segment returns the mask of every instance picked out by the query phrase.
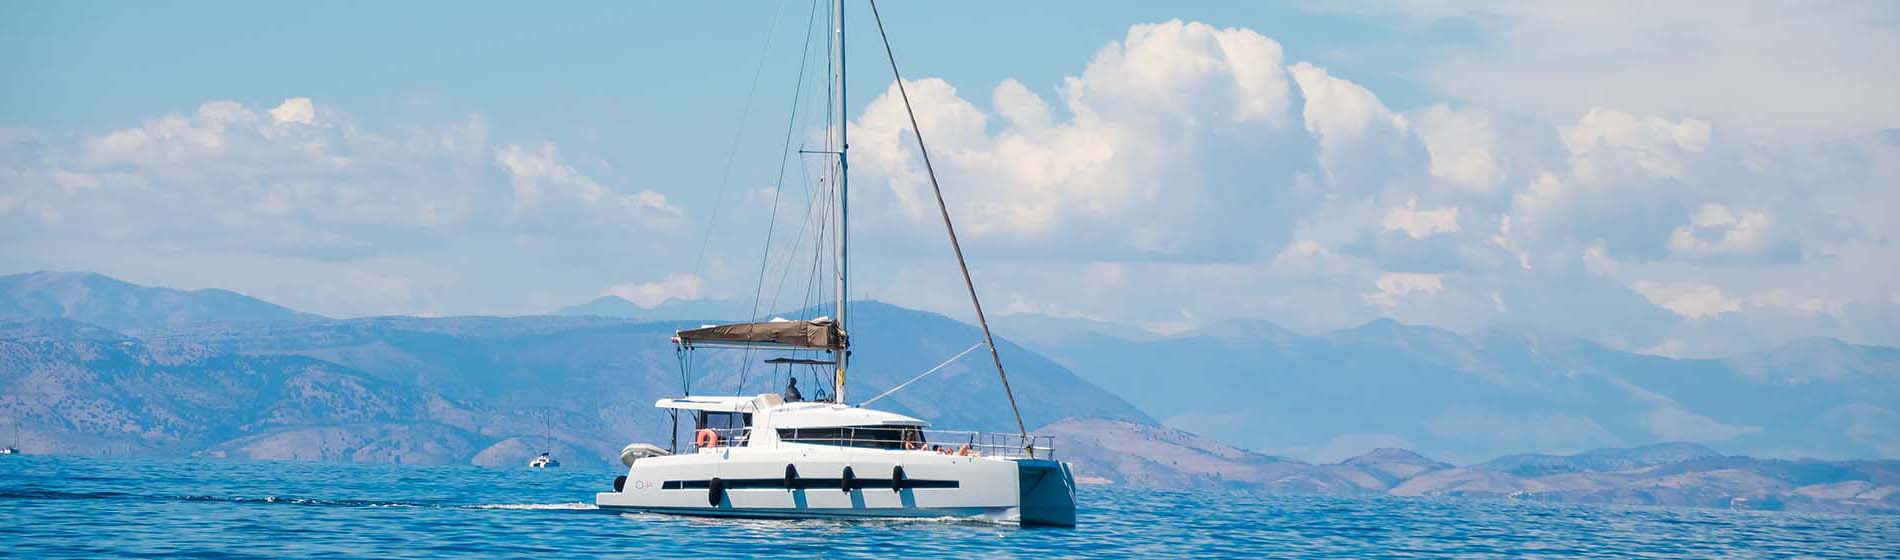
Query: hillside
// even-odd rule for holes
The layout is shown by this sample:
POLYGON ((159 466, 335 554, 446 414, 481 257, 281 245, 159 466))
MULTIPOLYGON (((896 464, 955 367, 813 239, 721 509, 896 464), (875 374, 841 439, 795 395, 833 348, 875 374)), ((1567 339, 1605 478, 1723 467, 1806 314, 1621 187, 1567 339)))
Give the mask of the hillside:
MULTIPOLYGON (((1810 447, 1879 456, 1898 424, 1881 423, 1893 401, 1895 351, 1817 339, 1729 360, 1677 360, 1617 352, 1576 340, 1492 335, 1478 339, 1384 321, 1321 336, 1302 336, 1259 321, 1226 323, 1208 332, 1130 341, 1098 321, 1016 321, 1017 327, 1049 326, 1045 341, 1089 378, 1015 343, 1000 344, 1028 424, 1057 438, 1058 457, 1075 462, 1080 481, 1156 488, 1212 488, 1238 492, 1426 496, 1860 512, 1900 513, 1900 461, 1779 460, 1726 455, 1671 435, 1715 435, 1724 450, 1809 437, 1810 447), (1231 444, 1312 452, 1315 440, 1340 456, 1314 462, 1264 454, 1231 444), (1169 416, 1166 427, 1090 378, 1169 416), (1451 463, 1431 458, 1445 448, 1463 451, 1451 463), (1482 455, 1490 449, 1522 449, 1523 453, 1482 455)), ((591 314, 509 317, 323 319, 226 292, 177 292, 84 275, 6 277, 36 287, 8 302, 30 317, 0 321, 0 413, 27 452, 515 466, 550 446, 569 465, 607 467, 626 441, 666 441, 670 422, 649 403, 682 391, 678 357, 667 339, 687 319, 648 321, 591 314), (141 327, 120 330, 70 319, 66 315, 112 319, 141 327), (141 302, 124 312, 87 294, 141 302)), ((962 350, 980 338, 976 328, 940 315, 873 302, 854 302, 853 401, 870 397, 962 350)), ((933 421, 940 427, 1014 431, 995 373, 983 360, 966 358, 878 404, 933 421)), ((777 391, 790 373, 820 387, 810 375, 760 364, 770 354, 719 350, 699 356, 691 381, 694 394, 777 391)))
MULTIPOLYGON (((226 317, 214 313, 204 322, 164 327, 153 321, 134 334, 58 317, 0 322, 0 415, 22 431, 21 447, 31 452, 238 456, 293 459, 510 464, 545 444, 551 424, 555 448, 576 464, 607 464, 628 440, 667 441, 668 417, 649 405, 658 398, 682 394, 680 363, 668 338, 680 324, 590 316, 323 319, 290 311, 277 321, 251 322, 251 310, 276 307, 253 299, 226 317)), ((865 399, 923 371, 981 338, 974 328, 939 315, 870 302, 855 302, 854 400, 865 399)), ((1014 431, 995 372, 982 361, 965 359, 878 403, 880 407, 928 419, 946 428, 1014 431)), ((1144 424, 1155 422, 1124 401, 1024 348, 1002 345, 1026 420, 1034 426, 1072 417, 1110 418, 1144 424)), ((772 354, 728 351, 701 351, 690 379, 694 393, 777 392, 790 372, 760 363, 772 354)), ((161 289, 126 285, 107 293, 172 294, 161 289)), ((72 293, 68 309, 96 309, 102 305, 72 293)), ((66 280, 117 287, 118 282, 79 275, 66 280)), ((808 391, 819 385, 809 371, 800 371, 808 391)))
POLYGON ((37 272, 0 276, 0 320, 64 319, 88 323, 122 331, 140 331, 212 323, 259 323, 322 319, 315 315, 296 311, 226 290, 208 289, 187 291, 131 284, 102 275, 84 272, 37 272))
POLYGON ((1815 339, 1729 359, 1678 359, 1619 351, 1574 338, 1495 332, 1474 336, 1383 320, 1344 330, 1310 336, 1293 333, 1264 322, 1229 322, 1184 335, 1127 339, 1094 330, 1052 340, 1038 349, 1170 425, 1244 447, 1322 461, 1338 460, 1375 447, 1406 447, 1469 462, 1511 453, 1571 451, 1675 441, 1715 444, 1733 452, 1776 457, 1900 458, 1900 350, 1815 339))
POLYGON ((1457 467, 1408 450, 1383 448, 1338 462, 1315 464, 1254 453, 1172 429, 1101 420, 1070 420, 1037 430, 1057 436, 1057 457, 1074 463, 1079 481, 1096 484, 1121 484, 1146 488, 1197 488, 1267 494, 1387 495, 1395 496, 1525 500, 1565 503, 1674 506, 1851 513, 1900 514, 1900 461, 1790 461, 1722 455, 1695 444, 1669 443, 1637 448, 1599 449, 1576 454, 1504 457, 1469 467, 1457 467))

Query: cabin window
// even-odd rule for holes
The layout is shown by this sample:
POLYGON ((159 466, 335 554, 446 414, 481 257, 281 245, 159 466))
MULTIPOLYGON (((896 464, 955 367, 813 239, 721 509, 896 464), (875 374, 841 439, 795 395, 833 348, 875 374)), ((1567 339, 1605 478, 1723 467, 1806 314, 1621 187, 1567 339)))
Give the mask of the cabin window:
POLYGON ((911 443, 910 448, 921 448, 924 444, 924 435, 917 427, 864 426, 860 427, 786 428, 778 429, 780 441, 812 444, 884 449, 905 449, 907 441, 911 443))
POLYGON ((750 427, 752 420, 750 413, 725 412, 701 412, 698 416, 696 429, 731 430, 737 430, 750 427))

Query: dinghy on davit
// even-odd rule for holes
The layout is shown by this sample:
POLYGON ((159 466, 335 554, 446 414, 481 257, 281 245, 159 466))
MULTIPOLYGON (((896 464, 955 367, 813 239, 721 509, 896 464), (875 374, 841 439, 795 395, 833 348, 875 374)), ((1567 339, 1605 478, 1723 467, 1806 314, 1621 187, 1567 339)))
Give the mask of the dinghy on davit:
MULTIPOLYGON (((704 516, 787 518, 957 518, 1026 525, 1074 526, 1076 522, 1074 479, 1069 465, 1054 459, 1053 437, 1030 435, 1025 428, 933 172, 929 176, 983 336, 967 350, 874 398, 851 405, 846 399, 846 377, 852 348, 846 331, 848 266, 848 175, 846 129, 829 120, 822 149, 798 151, 826 158, 824 184, 833 191, 825 198, 832 241, 836 316, 718 325, 679 331, 673 340, 680 351, 682 368, 690 370, 692 352, 705 347, 781 350, 795 355, 766 360, 775 365, 805 365, 828 374, 829 393, 805 402, 791 376, 785 395, 694 396, 683 386, 684 397, 659 399, 654 405, 673 416, 675 441, 682 414, 693 421, 693 445, 685 450, 642 443, 629 444, 620 455, 629 472, 613 481, 614 491, 597 493, 595 504, 604 509, 704 516), (1015 418, 1015 434, 934 430, 923 420, 866 406, 981 348, 988 349, 1015 418)), ((828 117, 845 114, 843 0, 831 2, 828 117)), ((929 154, 912 118, 912 133, 928 170, 929 154)), ((890 66, 901 94, 903 83, 893 59, 890 66)))

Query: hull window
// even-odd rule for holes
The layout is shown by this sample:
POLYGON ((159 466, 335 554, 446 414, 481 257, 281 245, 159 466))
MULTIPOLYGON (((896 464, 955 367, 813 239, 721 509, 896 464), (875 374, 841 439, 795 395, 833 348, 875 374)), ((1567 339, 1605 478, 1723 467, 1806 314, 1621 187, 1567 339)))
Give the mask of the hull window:
POLYGON ((786 442, 895 450, 908 449, 925 449, 927 445, 922 431, 914 427, 898 427, 871 426, 863 427, 789 428, 778 428, 780 440, 786 442))

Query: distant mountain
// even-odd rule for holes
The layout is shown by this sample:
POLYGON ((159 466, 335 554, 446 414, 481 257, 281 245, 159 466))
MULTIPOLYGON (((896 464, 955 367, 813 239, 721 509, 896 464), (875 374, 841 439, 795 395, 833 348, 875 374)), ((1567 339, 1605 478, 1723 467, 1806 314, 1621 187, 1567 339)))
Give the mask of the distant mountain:
POLYGON ((1669 443, 1632 449, 1599 449, 1578 454, 1502 457, 1473 467, 1456 467, 1404 449, 1382 448, 1335 463, 1314 464, 1246 451, 1175 429, 1103 420, 1068 420, 1036 430, 1057 437, 1057 457, 1074 463, 1079 481, 1086 484, 1122 484, 1146 488, 1197 488, 1278 494, 1378 495, 1531 500, 1546 502, 1704 507, 1738 509, 1900 514, 1900 461, 1790 461, 1719 455, 1695 444, 1669 443), (1522 469, 1525 464, 1564 465, 1554 469, 1522 469))
POLYGON ((1137 327, 1086 318, 1053 316, 1040 314, 1019 313, 999 316, 990 318, 992 327, 998 335, 1035 347, 1056 346, 1092 336, 1102 336, 1128 340, 1148 340, 1160 337, 1137 327))
POLYGON ((227 290, 209 289, 187 291, 135 285, 97 274, 84 272, 34 272, 0 277, 0 320, 67 319, 124 331, 141 331, 207 323, 258 323, 322 319, 316 315, 296 311, 227 290))
MULTIPOLYGON (((553 314, 568 316, 594 316, 636 319, 647 321, 707 321, 734 322, 746 320, 754 315, 751 301, 727 300, 693 300, 670 298, 651 308, 642 306, 617 296, 606 295, 582 304, 559 309, 553 314)), ((769 311, 761 310, 758 315, 771 315, 769 311)))
POLYGON ((1407 447, 1468 462, 1509 453, 1554 452, 1677 441, 1708 443, 1752 455, 1780 457, 1900 458, 1900 350, 1815 339, 1730 359, 1678 359, 1622 352, 1576 338, 1497 332, 1468 336, 1440 329, 1381 320, 1349 329, 1312 336, 1299 335, 1264 322, 1220 324, 1179 336, 1129 340, 1096 332, 1055 341, 1037 348, 1077 373, 1132 402, 1169 425, 1245 447, 1330 462, 1378 447, 1407 447))
MULTIPOLYGON (((690 375, 684 375, 670 339, 678 321, 647 322, 598 316, 575 316, 315 319, 246 324, 220 320, 128 334, 63 318, 0 322, 0 414, 23 429, 22 446, 31 452, 224 455, 266 458, 422 462, 524 463, 551 422, 555 449, 580 454, 561 458, 581 464, 613 462, 621 445, 634 440, 668 442, 671 418, 650 406, 655 399, 682 394, 690 381, 692 394, 779 392, 788 375, 799 375, 807 396, 826 388, 813 368, 787 369, 761 363, 776 352, 700 350, 690 375)), ((975 328, 939 315, 870 302, 854 302, 853 401, 862 401, 942 362, 981 338, 975 328)), ((987 361, 966 358, 879 402, 877 406, 930 420, 947 429, 1016 431, 999 383, 987 361)), ((1001 343, 1026 423, 1040 425, 1071 417, 1112 418, 1146 425, 1155 422, 1136 408, 1024 348, 1001 343)))
POLYGON ((609 295, 596 298, 585 303, 562 308, 556 311, 554 315, 612 317, 621 318, 639 318, 645 316, 647 309, 625 299, 616 296, 609 295))
POLYGON ((1640 469, 1660 465, 1720 457, 1719 453, 1704 446, 1690 443, 1671 442, 1626 449, 1600 449, 1572 455, 1522 454, 1504 456, 1473 466, 1473 469, 1498 471, 1520 476, 1540 476, 1584 472, 1604 472, 1640 469))
MULTIPOLYGON (((160 355, 143 341, 84 324, 56 319, 0 324, 0 409, 21 431, 20 447, 30 453, 177 455, 201 453, 217 456, 437 464, 463 462, 490 440, 515 434, 542 433, 544 423, 524 412, 487 409, 367 375, 336 364, 301 356, 259 356, 234 354, 160 355)), ((598 457, 608 452, 604 434, 583 429, 572 435, 565 433, 579 422, 556 423, 566 437, 595 446, 595 452, 576 457, 581 464, 602 462, 598 457)))
MULTIPOLYGON (((1694 441, 1789 455, 1891 456, 1897 453, 1895 350, 1818 339, 1725 360, 1679 360, 1619 352, 1576 339, 1491 333, 1474 337, 1387 321, 1308 337, 1259 321, 1234 321, 1178 336, 1128 340, 1087 322, 1050 341, 1062 364, 1006 340, 998 341, 1027 424, 1057 438, 1057 457, 1074 461, 1084 482, 1278 493, 1379 494, 1830 511, 1900 513, 1900 460, 1781 460, 1722 455, 1694 441), (1423 448, 1482 458, 1487 450, 1528 451, 1458 467, 1403 448, 1423 448), (1243 447, 1332 456, 1317 463, 1264 454, 1243 447), (1170 420, 1165 427, 1103 385, 1170 420)), ((512 466, 547 448, 572 466, 613 465, 618 448, 631 440, 666 442, 673 423, 649 403, 686 389, 669 337, 685 320, 636 320, 586 313, 568 316, 322 319, 220 291, 184 292, 130 285, 93 274, 6 276, 9 319, 0 319, 0 413, 29 453, 165 455, 512 466), (122 330, 70 319, 68 315, 140 326, 122 330)), ((979 340, 978 329, 943 316, 874 302, 853 302, 852 401, 861 401, 934 366, 979 340)), ((975 353, 877 404, 952 428, 1015 431, 994 370, 975 353)), ((685 378, 694 394, 773 392, 794 374, 810 396, 822 387, 819 371, 767 367, 765 352, 706 351, 685 378)))

